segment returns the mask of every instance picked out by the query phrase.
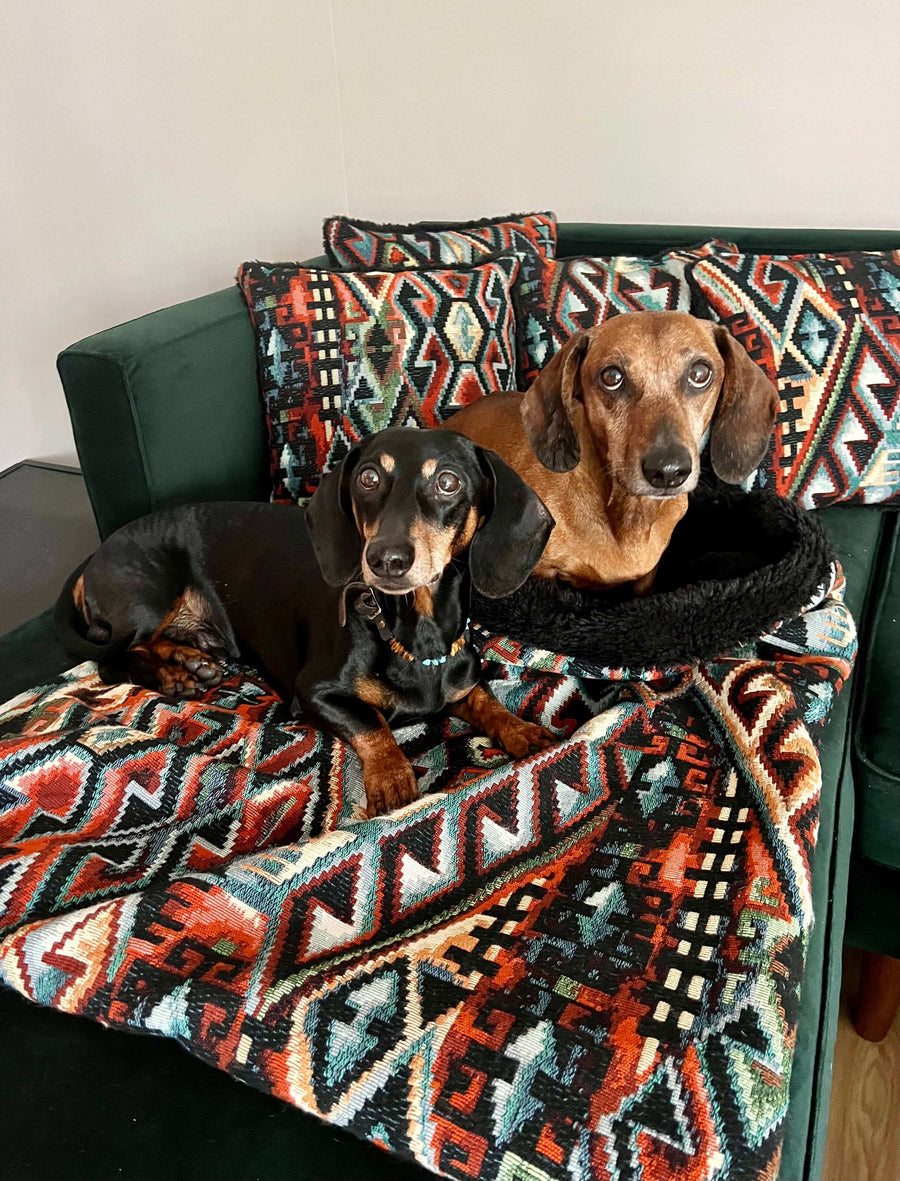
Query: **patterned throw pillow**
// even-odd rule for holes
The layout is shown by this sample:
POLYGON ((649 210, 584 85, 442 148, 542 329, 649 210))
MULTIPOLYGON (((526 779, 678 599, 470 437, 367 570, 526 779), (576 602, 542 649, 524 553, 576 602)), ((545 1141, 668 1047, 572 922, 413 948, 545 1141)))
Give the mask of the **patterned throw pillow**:
POLYGON ((795 255, 750 255, 733 251, 714 253, 692 265, 688 276, 702 303, 694 310, 723 324, 778 386, 782 405, 768 456, 750 483, 771 486, 810 509, 841 500, 870 504, 900 497, 900 252, 795 255))
POLYGON ((237 274, 255 329, 259 374, 269 432, 274 502, 305 500, 316 488, 320 474, 342 458, 360 438, 390 425, 436 426, 454 411, 487 393, 515 389, 515 324, 511 286, 518 272, 518 257, 505 255, 473 267, 344 273, 307 269, 297 264, 243 263, 237 274))
POLYGON ((521 274, 515 288, 519 347, 519 388, 524 390, 568 339, 578 331, 598 326, 618 313, 651 310, 691 311, 691 293, 685 272, 688 263, 718 248, 734 248, 728 243, 712 241, 690 249, 670 251, 655 258, 624 256, 598 257, 576 257, 542 263, 533 276, 521 274))
POLYGON ((324 224, 324 243, 326 254, 336 266, 349 269, 408 268, 474 263, 484 256, 511 253, 519 254, 527 272, 532 272, 539 259, 555 258, 557 235, 557 217, 551 212, 525 214, 511 214, 505 217, 462 223, 377 224, 338 216, 327 219, 324 224))

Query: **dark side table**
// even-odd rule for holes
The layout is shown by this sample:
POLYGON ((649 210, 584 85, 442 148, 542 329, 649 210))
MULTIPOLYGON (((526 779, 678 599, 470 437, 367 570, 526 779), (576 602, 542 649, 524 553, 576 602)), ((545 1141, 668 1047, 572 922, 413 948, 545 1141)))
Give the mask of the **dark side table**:
POLYGON ((26 459, 0 473, 0 636, 53 604, 66 577, 100 542, 82 476, 78 469, 26 459))

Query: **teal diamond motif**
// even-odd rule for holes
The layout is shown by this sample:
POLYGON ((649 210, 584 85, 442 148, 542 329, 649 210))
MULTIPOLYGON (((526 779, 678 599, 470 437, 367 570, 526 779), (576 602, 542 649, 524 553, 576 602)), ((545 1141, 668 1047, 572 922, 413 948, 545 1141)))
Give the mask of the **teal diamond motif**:
POLYGON ((794 337, 798 347, 817 373, 821 373, 827 361, 838 335, 837 326, 818 315, 814 308, 807 304, 802 310, 794 337))

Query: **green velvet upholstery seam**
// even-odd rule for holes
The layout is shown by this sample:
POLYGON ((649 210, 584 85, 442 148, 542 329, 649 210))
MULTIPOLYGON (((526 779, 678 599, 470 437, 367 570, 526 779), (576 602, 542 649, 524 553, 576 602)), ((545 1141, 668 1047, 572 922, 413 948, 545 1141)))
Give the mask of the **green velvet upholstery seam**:
MULTIPOLYGON (((829 870, 829 921, 825 922, 824 915, 816 919, 824 925, 824 943, 819 991, 822 1001, 820 1008, 811 1092, 811 1103, 803 1179, 819 1179, 823 1162, 830 1104, 830 1096, 841 983, 841 949, 843 945, 846 920, 846 898, 849 873, 849 856, 841 863, 841 846, 843 841, 850 842, 842 830, 846 824, 852 829, 854 822, 853 780, 849 761, 850 743, 845 741, 840 771, 837 777, 837 797, 829 870), (839 888, 839 878, 843 878, 843 889, 839 888), (838 923, 840 937, 835 939, 838 923), (836 916, 836 907, 843 913, 836 916)), ((805 980, 804 987, 809 988, 811 981, 805 980)))
POLYGON ((890 782, 900 785, 900 775, 892 771, 886 769, 866 755, 861 748, 861 738, 857 732, 854 742, 856 760, 870 770, 871 770, 890 782))
MULTIPOLYGON (((117 376, 128 407, 134 440, 140 462, 144 485, 151 499, 148 508, 155 507, 155 496, 150 483, 147 455, 142 432, 136 412, 135 402, 122 361, 112 355, 79 350, 73 345, 59 354, 57 358, 57 369, 62 382, 73 430, 73 434, 83 470, 91 465, 84 462, 80 443, 81 431, 80 416, 75 412, 69 386, 64 378, 63 371, 70 359, 78 361, 86 358, 111 367, 117 376)), ((85 474, 85 483, 94 516, 102 538, 106 535, 103 526, 105 514, 102 498, 106 490, 100 483, 96 483, 85 474)))
MULTIPOLYGON (((823 775, 820 838, 815 849, 813 870, 815 921, 808 950, 791 1087, 791 1093, 779 1179, 783 1181, 819 1181, 826 1139, 833 1050, 839 1006, 841 971, 841 948, 844 936, 852 837, 856 805, 851 760, 851 720, 855 715, 855 702, 864 687, 858 664, 829 717, 819 748, 823 775), (827 834, 829 789, 834 797, 830 839, 827 834), (827 886, 819 886, 820 874, 827 886)), ((882 538, 881 517, 868 508, 837 504, 822 511, 848 578, 847 600, 853 609, 863 649, 867 638, 882 538)))
POLYGON ((135 439, 141 461, 142 471, 149 496, 151 509, 155 510, 158 506, 158 502, 144 436, 143 428, 137 406, 137 401, 132 386, 130 373, 123 362, 119 367, 122 378, 123 386, 129 406, 135 433, 135 439))
MULTIPOLYGON (((84 349, 75 344, 63 350, 63 354, 70 353, 110 362, 121 366, 126 362, 141 360, 159 351, 208 332, 210 324, 196 326, 187 331, 151 345, 144 346, 130 352, 106 352, 102 350, 84 349)), ((246 319, 246 314, 235 312, 223 316, 215 322, 217 325, 246 319)), ((222 294, 230 289, 226 288, 211 294, 222 294)))
MULTIPOLYGON (((828 881, 829 920, 824 926, 824 941, 819 992, 822 999, 817 1032, 817 1047, 813 1067, 812 1100, 808 1126, 807 1149, 802 1181, 819 1181, 823 1165, 829 1115, 831 1082, 842 973, 842 949, 846 924, 850 871, 856 823, 856 784, 853 772, 853 752, 859 703, 865 699, 866 677, 866 658, 864 654, 843 691, 849 695, 844 720, 845 733, 837 781, 839 794, 836 803, 828 881), (835 938, 838 922, 840 926, 840 939, 835 938), (842 915, 835 915, 835 908, 840 908, 842 915), (842 860, 841 848, 848 850, 842 860)), ((871 638, 883 595, 878 583, 883 567, 884 536, 887 514, 883 514, 876 552, 867 571, 867 584, 857 620, 861 655, 866 653, 867 641, 871 638)), ((824 922, 824 916, 817 916, 817 921, 824 922)))

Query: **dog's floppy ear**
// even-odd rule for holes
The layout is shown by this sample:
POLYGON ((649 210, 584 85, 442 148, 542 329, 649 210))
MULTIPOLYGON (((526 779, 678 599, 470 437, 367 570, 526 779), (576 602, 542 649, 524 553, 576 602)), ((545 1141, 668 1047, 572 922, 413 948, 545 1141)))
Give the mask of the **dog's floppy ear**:
POLYGON ((580 459, 580 445, 571 414, 578 371, 589 342, 587 332, 577 332, 541 371, 522 399, 522 418, 526 433, 536 456, 543 465, 553 472, 566 472, 575 468, 580 459))
POLYGON ((555 523, 553 518, 541 500, 523 480, 493 451, 476 447, 479 462, 488 480, 489 490, 484 522, 476 533, 469 549, 470 571, 475 588, 488 598, 501 598, 518 589, 532 571, 540 557, 555 523))
POLYGON ((358 447, 351 450, 340 464, 322 478, 306 509, 306 517, 316 558, 325 581, 333 586, 340 586, 350 580, 360 567, 362 543, 353 515, 349 492, 349 481, 358 459, 358 447))
POLYGON ((778 411, 778 395, 775 387, 763 371, 723 326, 714 328, 715 342, 725 364, 725 374, 711 429, 710 442, 710 457, 715 474, 726 483, 739 484, 755 470, 765 455, 778 411))

